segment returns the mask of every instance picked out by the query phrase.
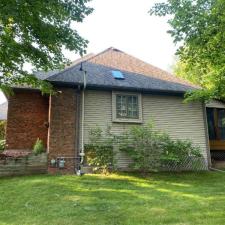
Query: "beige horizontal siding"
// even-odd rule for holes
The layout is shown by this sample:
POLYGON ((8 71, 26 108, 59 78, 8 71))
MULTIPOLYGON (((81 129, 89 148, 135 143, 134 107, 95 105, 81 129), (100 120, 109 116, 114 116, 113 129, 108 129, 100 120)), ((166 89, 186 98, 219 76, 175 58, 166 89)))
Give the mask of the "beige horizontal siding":
MULTIPOLYGON (((168 96, 144 95, 142 97, 143 125, 147 125, 148 121, 153 121, 156 129, 167 132, 172 138, 189 139, 195 144, 201 147, 202 152, 207 160, 207 140, 205 134, 203 111, 203 107, 201 103, 184 104, 181 97, 168 96)), ((122 133, 134 124, 120 123, 112 123, 112 92, 108 91, 89 91, 91 90, 85 92, 85 111, 84 134, 84 142, 88 144, 89 136, 89 131, 94 128, 99 127, 105 131, 109 125, 113 134, 117 134, 122 133)), ((129 158, 123 154, 119 153, 116 157, 118 167, 121 168, 127 167, 130 162, 129 158)))

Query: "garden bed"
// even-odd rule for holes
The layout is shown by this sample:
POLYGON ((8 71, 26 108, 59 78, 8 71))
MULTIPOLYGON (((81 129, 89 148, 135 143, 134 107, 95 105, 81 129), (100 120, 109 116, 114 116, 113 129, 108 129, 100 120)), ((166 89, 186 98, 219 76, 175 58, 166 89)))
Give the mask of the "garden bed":
POLYGON ((48 154, 44 153, 37 155, 32 154, 30 151, 29 151, 8 150, 3 152, 0 156, 0 177, 7 176, 21 175, 38 174, 42 174, 47 173, 47 155, 48 154))

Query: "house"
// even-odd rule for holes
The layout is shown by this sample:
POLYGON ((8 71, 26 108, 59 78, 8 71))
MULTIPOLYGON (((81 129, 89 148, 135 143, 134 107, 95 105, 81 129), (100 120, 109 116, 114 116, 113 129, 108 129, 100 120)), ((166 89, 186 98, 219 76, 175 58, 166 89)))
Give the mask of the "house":
MULTIPOLYGON (((89 55, 75 62, 70 66, 61 71, 53 71, 46 73, 39 72, 35 75, 40 79, 51 82, 54 86, 57 94, 52 96, 42 95, 39 90, 28 88, 14 88, 15 94, 9 98, 7 132, 6 137, 7 149, 16 149, 18 150, 31 149, 37 138, 39 138, 43 140, 47 149, 49 161, 64 158, 67 171, 73 172, 77 166, 78 157, 83 155, 83 145, 89 141, 89 131, 97 126, 105 130, 109 125, 113 133, 117 134, 123 132, 133 125, 143 125, 147 124, 149 120, 153 120, 157 129, 167 132, 172 138, 185 139, 190 139, 196 145, 200 146, 205 161, 206 169, 210 164, 210 154, 209 150, 205 106, 202 102, 196 102, 187 104, 183 103, 185 91, 197 89, 197 87, 158 68, 146 63, 115 48, 110 48, 96 55, 89 55)), ((121 153, 117 153, 117 168, 124 169, 128 167, 130 162, 129 158, 125 155, 121 153)))
POLYGON ((5 102, 1 104, 0 105, 0 121, 4 121, 7 120, 7 114, 8 104, 9 103, 5 102))

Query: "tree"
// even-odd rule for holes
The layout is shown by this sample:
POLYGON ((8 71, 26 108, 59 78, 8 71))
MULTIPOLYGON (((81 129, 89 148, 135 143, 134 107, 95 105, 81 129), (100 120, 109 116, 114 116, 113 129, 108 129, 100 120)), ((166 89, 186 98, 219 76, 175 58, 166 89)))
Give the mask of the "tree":
POLYGON ((225 99, 225 18, 225 0, 168 0, 165 2, 156 4, 151 8, 150 13, 159 16, 169 16, 168 22, 171 26, 172 29, 168 31, 173 38, 175 43, 181 44, 177 51, 180 61, 178 65, 179 75, 189 80, 202 86, 204 89, 200 91, 196 91, 188 95, 189 99, 211 99, 209 98, 225 99))
POLYGON ((38 87, 45 91, 49 90, 50 85, 44 82, 39 81, 29 72, 25 69, 25 65, 28 63, 32 65, 34 70, 45 70, 43 71, 62 68, 68 61, 62 53, 63 48, 73 51, 81 55, 85 53, 85 49, 87 46, 87 41, 80 36, 77 31, 71 28, 71 22, 82 22, 85 17, 91 13, 94 10, 86 5, 91 0, 19 0, 1 0, 0 3, 0 89, 7 90, 10 86, 24 84, 38 87))

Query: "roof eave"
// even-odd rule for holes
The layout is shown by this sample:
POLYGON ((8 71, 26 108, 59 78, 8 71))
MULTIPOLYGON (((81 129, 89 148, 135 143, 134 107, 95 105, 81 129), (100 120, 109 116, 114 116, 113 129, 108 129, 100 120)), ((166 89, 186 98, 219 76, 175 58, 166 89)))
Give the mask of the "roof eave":
POLYGON ((153 94, 165 95, 178 96, 185 96, 183 95, 187 92, 181 91, 170 90, 166 90, 160 89, 162 90, 140 88, 128 87, 109 86, 92 85, 88 85, 87 84, 86 89, 104 90, 109 90, 126 91, 137 92, 153 94))
MULTIPOLYGON (((179 96, 185 96, 183 95, 187 92, 185 91, 172 90, 156 89, 137 88, 133 87, 126 87, 120 86, 122 87, 116 86, 109 86, 93 84, 87 84, 86 89, 95 90, 106 90, 113 91, 111 90, 124 91, 138 92, 145 93, 162 95, 179 96)), ((58 87, 79 88, 83 89, 83 83, 67 82, 52 81, 50 82, 53 86, 58 87)), ((17 90, 38 91, 40 91, 40 89, 27 87, 15 87, 12 89, 17 90)))
MULTIPOLYGON (((178 96, 185 96, 183 95, 187 92, 185 91, 170 90, 156 89, 150 89, 130 87, 126 87, 110 86, 106 86, 94 84, 87 84, 86 89, 95 90, 110 90, 126 91, 139 92, 153 94, 165 95, 178 96)), ((76 88, 78 87, 83 88, 83 83, 62 82, 61 82, 51 82, 54 86, 63 87, 67 87, 76 88)))

